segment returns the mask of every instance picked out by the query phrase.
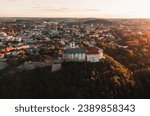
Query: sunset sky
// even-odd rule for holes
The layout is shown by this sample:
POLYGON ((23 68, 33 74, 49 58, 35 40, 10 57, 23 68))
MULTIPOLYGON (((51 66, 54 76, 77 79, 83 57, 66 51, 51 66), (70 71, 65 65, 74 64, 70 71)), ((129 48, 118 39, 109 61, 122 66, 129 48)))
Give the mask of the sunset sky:
POLYGON ((150 18, 150 0, 0 0, 0 17, 79 17, 84 18, 88 17, 105 18, 150 18))

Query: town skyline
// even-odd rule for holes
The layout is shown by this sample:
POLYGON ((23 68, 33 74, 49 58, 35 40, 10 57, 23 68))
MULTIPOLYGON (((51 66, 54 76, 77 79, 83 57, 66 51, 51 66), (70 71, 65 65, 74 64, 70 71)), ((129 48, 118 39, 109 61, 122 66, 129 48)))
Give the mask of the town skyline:
POLYGON ((51 1, 45 0, 0 0, 1 3, 0 8, 0 17, 61 17, 80 18, 150 18, 149 11, 150 13, 150 8, 148 5, 148 0, 120 0, 93 0, 49 0, 51 1))

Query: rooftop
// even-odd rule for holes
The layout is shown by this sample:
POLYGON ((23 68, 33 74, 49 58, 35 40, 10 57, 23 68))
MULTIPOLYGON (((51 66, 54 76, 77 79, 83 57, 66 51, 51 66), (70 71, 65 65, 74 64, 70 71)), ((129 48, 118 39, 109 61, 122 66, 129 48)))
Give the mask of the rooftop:
POLYGON ((100 49, 96 47, 87 47, 86 50, 87 50, 87 54, 99 54, 101 49, 100 49))
POLYGON ((82 53, 86 53, 86 49, 84 48, 70 48, 72 49, 68 49, 63 53, 68 54, 75 54, 80 53, 78 54, 82 53))

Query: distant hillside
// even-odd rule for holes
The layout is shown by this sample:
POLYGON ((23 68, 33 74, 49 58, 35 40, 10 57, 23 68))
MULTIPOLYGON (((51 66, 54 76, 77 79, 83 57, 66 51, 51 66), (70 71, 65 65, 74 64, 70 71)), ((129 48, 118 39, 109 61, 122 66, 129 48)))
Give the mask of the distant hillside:
POLYGON ((84 24, 88 25, 93 24, 98 24, 111 25, 112 23, 112 22, 106 19, 100 19, 88 18, 85 18, 81 19, 75 19, 73 21, 73 19, 69 21, 71 22, 67 21, 68 23, 68 25, 77 24, 84 24))
POLYGON ((134 93, 135 81, 133 80, 132 73, 127 69, 119 63, 112 58, 108 56, 106 60, 102 60, 102 61, 97 63, 75 62, 69 62, 63 63, 63 67, 61 70, 54 73, 50 73, 50 69, 49 67, 41 69, 37 69, 30 71, 18 72, 11 74, 12 73, 1 72, 0 87, 0 98, 132 98, 134 97, 134 93))
POLYGON ((98 24, 111 25, 112 23, 113 22, 103 19, 92 19, 90 20, 85 21, 82 23, 87 24, 98 24))

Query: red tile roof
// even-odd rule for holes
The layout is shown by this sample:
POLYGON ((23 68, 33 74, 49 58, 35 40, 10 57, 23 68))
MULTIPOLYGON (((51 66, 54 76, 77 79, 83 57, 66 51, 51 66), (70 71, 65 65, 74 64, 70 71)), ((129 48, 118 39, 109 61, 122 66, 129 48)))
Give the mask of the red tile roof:
POLYGON ((4 57, 4 56, 3 52, 2 55, 0 52, 0 57, 4 57))
POLYGON ((86 50, 87 50, 87 54, 99 54, 100 53, 98 48, 94 47, 87 47, 86 50))
POLYGON ((6 51, 10 51, 15 49, 12 47, 8 47, 4 49, 6 49, 6 51))

